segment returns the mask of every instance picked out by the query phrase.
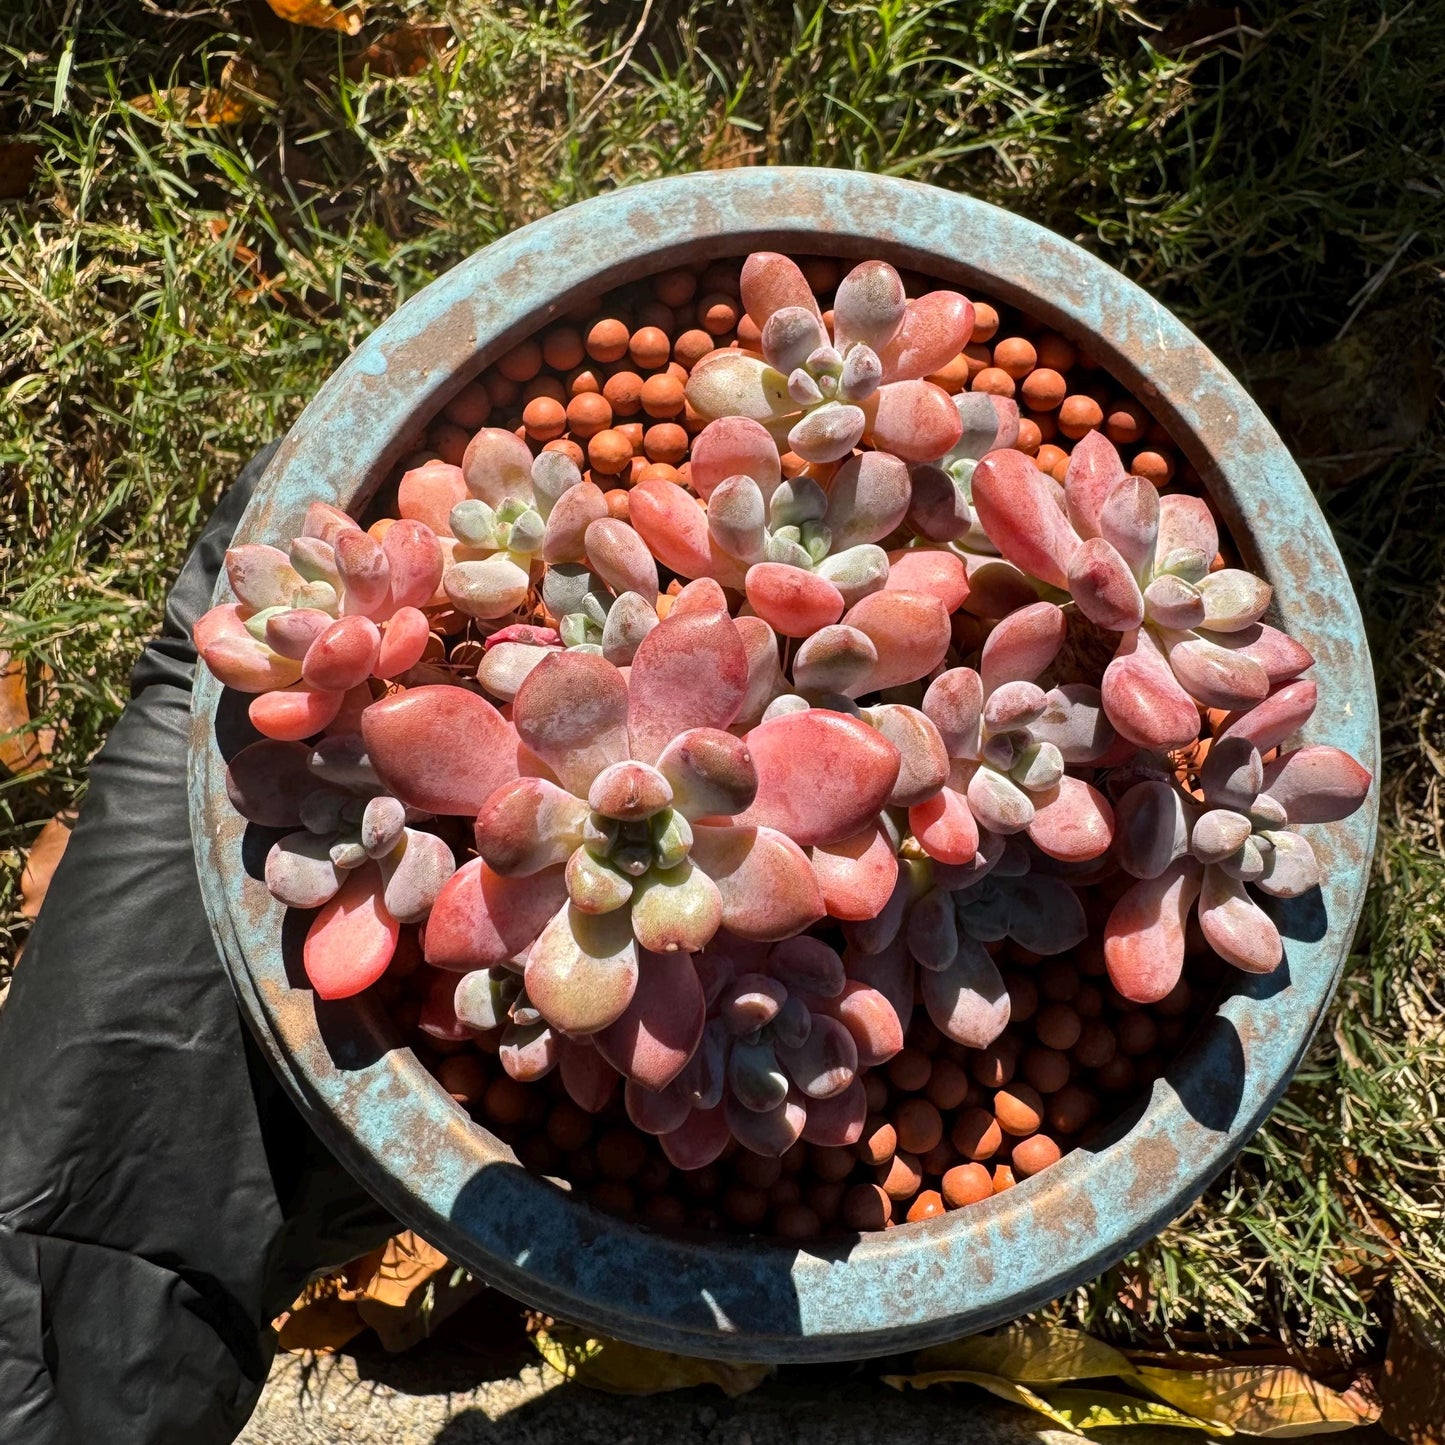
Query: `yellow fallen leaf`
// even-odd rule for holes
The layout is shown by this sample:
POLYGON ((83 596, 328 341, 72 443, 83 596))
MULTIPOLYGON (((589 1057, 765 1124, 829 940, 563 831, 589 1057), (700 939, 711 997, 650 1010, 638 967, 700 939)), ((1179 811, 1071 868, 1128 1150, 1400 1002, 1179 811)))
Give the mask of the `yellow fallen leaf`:
POLYGON ((1050 1406, 1076 1429, 1083 1430, 1128 1426, 1166 1426, 1198 1430, 1218 1437, 1231 1436, 1236 1433, 1230 1426, 1188 1415, 1166 1404, 1112 1391, 1063 1389, 1049 1391, 1047 1398, 1050 1406))
POLYGON ((339 10, 324 0, 266 0, 270 8, 279 18, 293 24, 314 28, 338 31, 349 36, 358 34, 362 25, 362 7, 360 3, 349 4, 339 10))
POLYGON ((134 98, 127 103, 142 113, 164 119, 173 118, 192 128, 244 123, 258 115, 262 103, 276 99, 278 89, 275 79, 246 60, 232 58, 225 66, 218 87, 182 86, 134 98))
POLYGON ((732 1398, 757 1388, 773 1374, 773 1366, 712 1361, 648 1349, 593 1335, 570 1325, 558 1324, 532 1335, 533 1343, 548 1365, 570 1380, 612 1394, 643 1396, 709 1384, 717 1386, 732 1398))
POLYGON ((1155 1395, 1191 1415, 1233 1427, 1239 1433, 1269 1439, 1281 1439, 1348 1430, 1367 1422, 1367 1417, 1347 1399, 1296 1368, 1284 1366, 1229 1367, 1196 1372, 1137 1366, 1136 1380, 1155 1395))
POLYGON ((1121 1352, 1079 1330, 1036 1324, 1016 1325, 994 1333, 969 1337, 924 1350, 914 1360, 915 1369, 925 1372, 954 1369, 978 1370, 1018 1382, 1044 1384, 1114 1376, 1129 1378, 1134 1368, 1121 1352))
POLYGON ((911 1375, 887 1375, 882 1377, 884 1383, 896 1389, 925 1389, 942 1384, 965 1383, 972 1384, 1012 1403, 1023 1406, 1043 1416, 1073 1434, 1086 1439, 1064 1414, 1054 1409, 1047 1400, 1024 1385, 987 1372, 958 1369, 933 1371, 911 1375))
POLYGON ((278 1331, 278 1348, 288 1352, 334 1353, 342 1348, 366 1328, 353 1299, 329 1295, 300 1304, 280 1320, 278 1331))
POLYGON ((46 823, 37 836, 27 855, 21 878, 21 912, 23 917, 32 918, 37 916, 56 868, 67 846, 76 817, 75 810, 64 810, 46 823))
POLYGON ((0 763, 12 774, 20 776, 38 771, 49 765, 42 742, 32 723, 27 694, 27 672, 24 660, 0 651, 0 763))

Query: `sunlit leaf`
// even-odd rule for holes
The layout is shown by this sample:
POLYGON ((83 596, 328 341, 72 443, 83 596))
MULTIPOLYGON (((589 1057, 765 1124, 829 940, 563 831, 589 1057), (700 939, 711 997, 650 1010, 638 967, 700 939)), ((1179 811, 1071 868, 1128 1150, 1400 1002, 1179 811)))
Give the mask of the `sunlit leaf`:
POLYGON ((1284 1366, 1229 1367, 1196 1372, 1166 1370, 1140 1365, 1135 1372, 1139 1383, 1174 1406, 1198 1417, 1230 1426, 1242 1434, 1271 1439, 1303 1437, 1352 1429, 1366 1422, 1367 1416, 1341 1395, 1297 1369, 1284 1366))
POLYGON ((76 816, 74 810, 65 810, 48 821, 37 836, 28 853, 21 878, 21 912, 24 917, 33 918, 37 916, 55 870, 67 846, 76 816))
POLYGON ((293 24, 314 28, 338 31, 350 36, 358 34, 361 28, 363 8, 359 3, 348 4, 343 8, 335 8, 326 0, 267 0, 270 9, 280 18, 293 24))
POLYGON ((713 1383, 731 1397, 746 1394, 766 1381, 774 1373, 771 1365, 704 1360, 668 1353, 591 1335, 575 1327, 561 1324, 539 1331, 531 1338, 546 1363, 570 1380, 612 1394, 644 1396, 713 1383))

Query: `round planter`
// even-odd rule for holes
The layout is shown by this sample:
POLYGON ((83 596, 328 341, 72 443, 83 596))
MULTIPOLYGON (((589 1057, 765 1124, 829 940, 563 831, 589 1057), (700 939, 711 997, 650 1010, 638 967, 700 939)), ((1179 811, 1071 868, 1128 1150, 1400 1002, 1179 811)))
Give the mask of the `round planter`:
MULTIPOLYGON (((1374 797, 1347 821, 1307 830, 1329 881, 1323 891, 1288 903, 1266 902, 1285 939, 1285 963, 1269 977, 1244 975, 1138 1106, 1101 1141, 994 1199, 922 1224, 810 1246, 658 1234, 599 1213, 519 1166, 509 1149, 459 1111, 395 1034, 385 1014, 364 999, 318 1002, 300 970, 301 928, 259 881, 259 859, 224 791, 224 762, 244 715, 201 668, 193 702, 191 813, 200 879, 213 929, 248 1021, 317 1133, 384 1204, 464 1265, 536 1307, 639 1343, 717 1358, 801 1362, 900 1351, 1002 1322, 1086 1280, 1151 1236, 1190 1204, 1258 1127, 1285 1088, 1332 995, 1362 904, 1377 818, 1374 797)), ((1237 381, 1170 312, 1102 262, 1043 228, 976 200, 923 185, 843 171, 762 168, 664 180, 588 201, 524 228, 468 259, 405 305, 354 352, 309 404, 268 468, 236 534, 240 542, 297 534, 307 503, 320 499, 357 512, 412 445, 420 425, 484 365, 577 299, 688 261, 772 249, 885 259, 1023 308, 1081 345, 1152 409, 1199 471, 1246 558, 1274 586, 1274 619, 1315 653, 1322 698, 1302 740, 1335 744, 1376 770, 1379 725, 1360 611, 1324 519, 1284 446, 1237 381)))

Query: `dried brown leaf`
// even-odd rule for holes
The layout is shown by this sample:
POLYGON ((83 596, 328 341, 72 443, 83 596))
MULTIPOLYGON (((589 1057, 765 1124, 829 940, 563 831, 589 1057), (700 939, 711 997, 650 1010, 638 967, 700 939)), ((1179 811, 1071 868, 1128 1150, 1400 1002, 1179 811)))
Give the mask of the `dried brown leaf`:
POLYGON ((1232 1367, 1195 1372, 1160 1369, 1143 1365, 1135 1367, 1138 1383, 1173 1406, 1199 1418, 1230 1426, 1241 1434, 1270 1439, 1298 1438, 1352 1429, 1370 1420, 1354 1399, 1349 1399, 1295 1368, 1274 1366, 1232 1367))
POLYGON ((363 8, 359 3, 349 4, 338 10, 325 0, 266 0, 269 7, 279 18, 296 25, 340 32, 350 36, 358 34, 361 28, 363 8))
POLYGON ((28 853, 21 878, 21 914, 27 918, 37 917, 56 868, 68 844, 76 816, 75 810, 65 810, 48 821, 41 830, 28 853))
POLYGON ((1379 1425, 1393 1437, 1410 1445, 1445 1445, 1445 1329, 1414 1308, 1405 1299, 1397 1298, 1379 1389, 1382 1407, 1379 1425))
POLYGON ((368 72, 375 76, 390 78, 403 78, 418 75, 427 69, 435 57, 449 48, 454 38, 451 27, 444 24, 419 25, 403 24, 385 34, 347 62, 345 68, 348 78, 355 80, 368 72))
POLYGON ((253 119, 264 104, 275 99, 280 91, 274 78, 248 61, 233 57, 224 68, 219 85, 214 87, 182 86, 132 99, 129 103, 143 114, 176 119, 191 128, 240 124, 253 119))
POLYGON ((353 1299, 332 1295, 301 1303, 278 1322, 278 1348, 290 1352, 335 1353, 366 1328, 353 1299))
POLYGON ((24 660, 0 651, 0 762, 10 773, 19 776, 35 772, 49 766, 44 743, 32 723, 27 690, 27 672, 24 660))

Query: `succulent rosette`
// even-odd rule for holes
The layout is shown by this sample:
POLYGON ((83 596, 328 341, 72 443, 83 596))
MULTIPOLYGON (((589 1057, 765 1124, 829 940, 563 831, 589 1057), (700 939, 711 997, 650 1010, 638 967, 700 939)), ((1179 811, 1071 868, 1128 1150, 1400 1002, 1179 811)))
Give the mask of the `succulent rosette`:
POLYGON ((999 451, 981 460, 973 475, 973 497, 981 523, 1002 554, 1025 571, 1070 594, 1080 611, 1099 627, 1122 634, 1119 647, 1100 684, 1104 707, 1115 728, 1134 744, 1155 749, 1183 748, 1199 734, 1199 706, 1234 710, 1262 701, 1272 687, 1296 677, 1314 661, 1306 648, 1261 620, 1272 598, 1269 584, 1240 569, 1212 569, 1219 547, 1218 527, 1206 501, 1183 493, 1160 496, 1151 481, 1127 475, 1116 450, 1102 434, 1093 431, 1078 444, 1071 455, 1061 497, 1054 483, 1017 452, 999 451))

